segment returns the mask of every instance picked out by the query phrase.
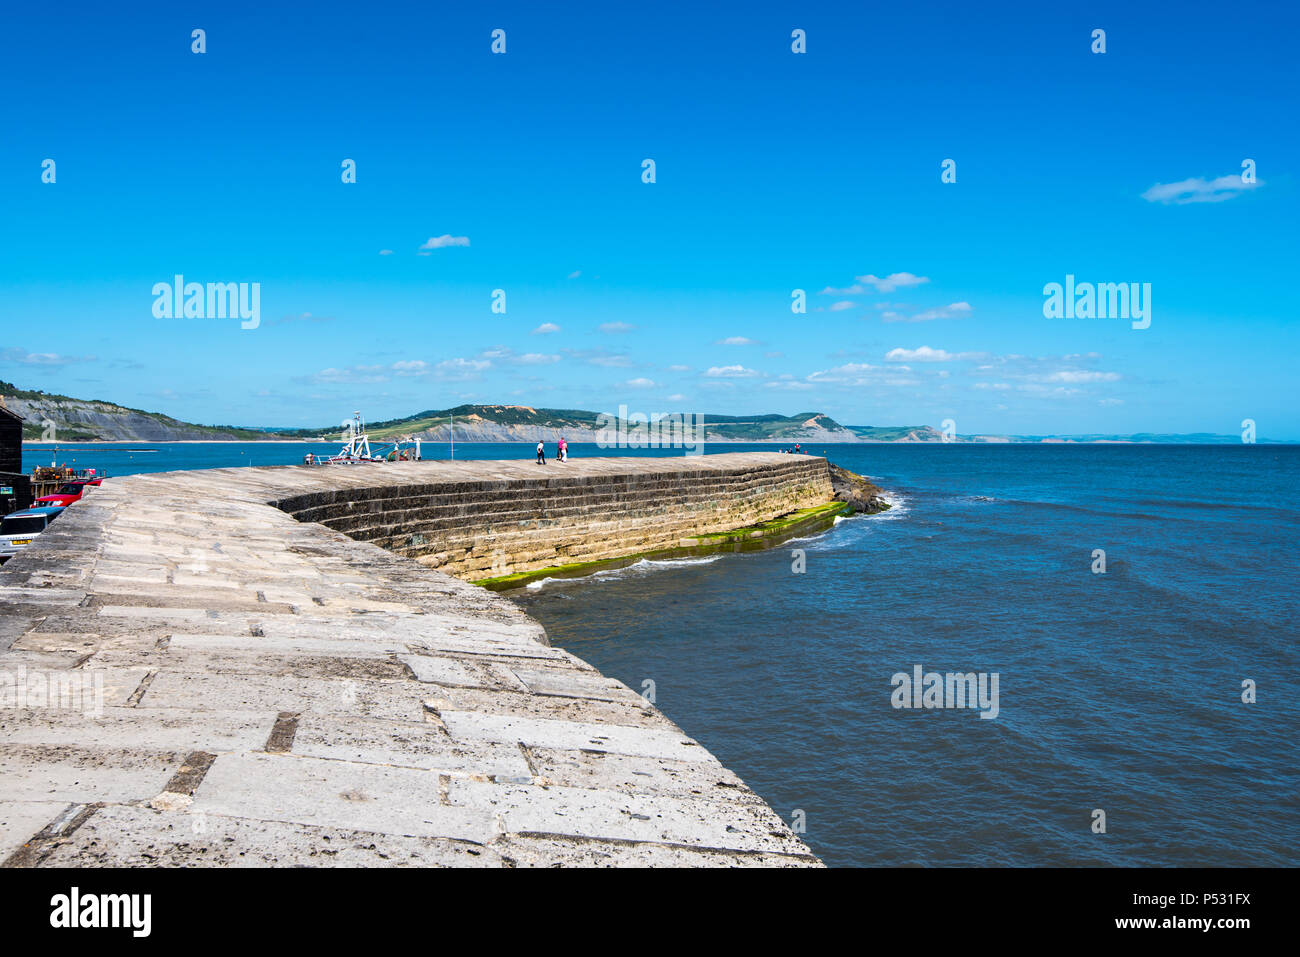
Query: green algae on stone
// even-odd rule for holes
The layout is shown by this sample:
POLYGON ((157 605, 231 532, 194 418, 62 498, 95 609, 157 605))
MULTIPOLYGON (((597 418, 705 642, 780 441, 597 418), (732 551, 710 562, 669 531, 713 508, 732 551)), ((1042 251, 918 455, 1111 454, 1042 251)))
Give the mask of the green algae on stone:
POLYGON ((830 527, 838 516, 852 514, 852 506, 844 502, 831 502, 795 511, 761 523, 724 532, 699 535, 682 540, 689 543, 677 547, 643 552, 616 558, 563 564, 524 572, 475 580, 474 584, 496 591, 520 587, 545 578, 569 578, 582 577, 598 571, 625 567, 642 560, 657 560, 687 557, 700 557, 727 551, 751 551, 773 547, 791 538, 830 527))

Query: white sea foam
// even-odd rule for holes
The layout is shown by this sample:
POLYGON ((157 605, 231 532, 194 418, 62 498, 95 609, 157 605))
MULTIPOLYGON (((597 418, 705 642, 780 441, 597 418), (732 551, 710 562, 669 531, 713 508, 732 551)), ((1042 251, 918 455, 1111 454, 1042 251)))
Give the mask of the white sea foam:
POLYGON ((696 557, 686 557, 675 559, 662 559, 652 560, 644 558, 633 564, 622 569, 614 569, 609 571, 625 571, 631 568, 684 566, 710 564, 723 558, 721 553, 708 556, 696 557))
POLYGON ((955 505, 960 506, 971 507, 996 503, 1000 501, 990 496, 982 495, 959 495, 951 497, 948 501, 955 505))
POLYGON ((908 498, 900 493, 892 490, 881 489, 881 497, 891 504, 891 508, 887 510, 868 517, 877 520, 895 520, 905 518, 910 512, 910 502, 908 498))
MULTIPOLYGON (((784 547, 798 543, 807 542, 814 542, 824 538, 829 533, 830 528, 810 534, 785 540, 775 547, 784 547)), ((845 518, 841 516, 837 516, 833 523, 837 525, 845 518)))
POLYGON ((890 504, 891 508, 874 514, 856 513, 845 516, 837 516, 834 521, 837 526, 845 522, 871 522, 904 518, 910 511, 909 500, 902 494, 888 490, 882 489, 880 497, 890 504))
POLYGON ((630 575, 642 574, 666 568, 681 567, 710 564, 724 557, 721 553, 709 556, 651 560, 643 558, 626 566, 600 570, 584 576, 560 578, 548 577, 528 583, 525 587, 536 591, 549 583, 576 583, 594 579, 604 581, 626 577, 630 575))

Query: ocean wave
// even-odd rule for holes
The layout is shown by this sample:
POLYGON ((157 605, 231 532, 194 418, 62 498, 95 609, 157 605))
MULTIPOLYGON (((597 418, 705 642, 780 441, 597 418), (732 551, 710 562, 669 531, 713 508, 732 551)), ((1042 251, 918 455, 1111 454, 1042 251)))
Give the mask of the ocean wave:
POLYGON ((697 557, 686 557, 674 559, 641 559, 637 562, 622 569, 613 569, 608 571, 626 571, 630 569, 648 566, 661 566, 666 567, 700 565, 713 563, 723 558, 722 554, 697 557))
POLYGON ((902 520, 908 518, 910 513, 910 499, 893 491, 883 490, 881 497, 891 504, 891 508, 874 514, 860 513, 836 517, 833 528, 799 539, 792 539, 782 543, 782 547, 804 540, 819 552, 850 550, 862 547, 863 541, 871 536, 877 523, 902 520), (831 535, 832 530, 837 534, 831 535))
POLYGON ((553 583, 565 581, 574 581, 578 579, 559 579, 551 577, 548 577, 527 583, 524 587, 529 590, 539 590, 549 583, 553 583))
POLYGON ((862 517, 877 520, 899 520, 907 517, 911 510, 911 503, 909 497, 893 490, 881 488, 881 497, 891 505, 891 509, 871 515, 862 517))
POLYGON ((710 556, 696 557, 686 557, 674 559, 642 559, 622 567, 598 570, 587 575, 571 577, 548 577, 526 584, 526 589, 539 590, 548 584, 577 583, 594 580, 606 581, 659 570, 667 568, 705 565, 719 560, 724 556, 720 554, 710 556))
POLYGON ((855 513, 848 515, 836 516, 832 525, 838 526, 844 523, 856 523, 868 521, 874 521, 896 520, 904 518, 910 513, 910 501, 906 496, 893 491, 882 489, 880 497, 890 504, 890 508, 880 512, 870 514, 866 513, 855 513))
POLYGON ((941 501, 943 505, 948 506, 966 508, 973 508, 986 505, 999 504, 1006 505, 1014 500, 996 498, 992 496, 979 494, 950 494, 942 496, 941 501))

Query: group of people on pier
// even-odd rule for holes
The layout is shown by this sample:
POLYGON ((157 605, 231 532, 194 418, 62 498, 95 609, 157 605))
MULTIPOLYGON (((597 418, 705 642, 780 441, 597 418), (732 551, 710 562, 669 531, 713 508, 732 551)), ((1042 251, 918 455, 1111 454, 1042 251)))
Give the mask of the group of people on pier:
MULTIPOLYGON (((557 444, 557 453, 556 457, 558 462, 567 462, 567 443, 565 438, 561 437, 557 444)), ((544 442, 539 440, 536 447, 537 464, 541 464, 545 465, 547 461, 544 442)))

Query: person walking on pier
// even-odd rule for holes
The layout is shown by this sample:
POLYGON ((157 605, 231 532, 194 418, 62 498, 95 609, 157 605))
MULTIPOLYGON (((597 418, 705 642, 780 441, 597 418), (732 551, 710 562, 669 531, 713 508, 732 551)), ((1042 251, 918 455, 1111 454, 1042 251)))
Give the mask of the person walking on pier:
POLYGON ((537 464, 546 464, 544 445, 543 441, 539 440, 536 448, 537 464))
POLYGON ((561 462, 567 462, 567 443, 564 437, 560 437, 558 445, 558 460, 561 462))

